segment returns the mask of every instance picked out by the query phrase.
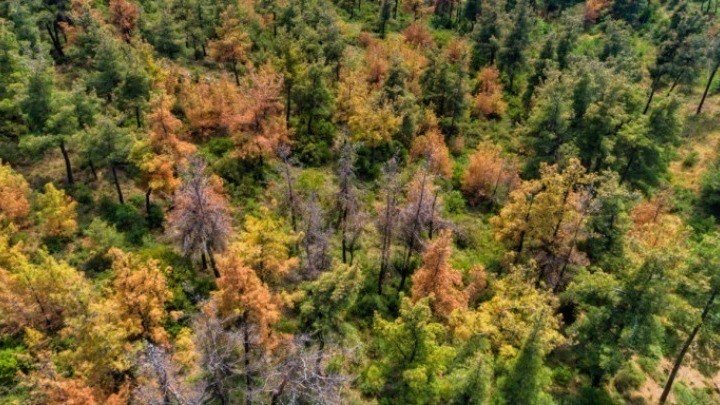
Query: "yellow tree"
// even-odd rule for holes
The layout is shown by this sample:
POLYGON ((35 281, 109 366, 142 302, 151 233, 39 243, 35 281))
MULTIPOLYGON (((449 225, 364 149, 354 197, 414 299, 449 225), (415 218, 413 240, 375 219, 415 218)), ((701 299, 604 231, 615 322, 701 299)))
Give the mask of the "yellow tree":
POLYGON ((571 159, 562 171, 557 165, 550 166, 542 165, 540 179, 523 182, 517 190, 511 193, 509 203, 491 221, 495 227, 495 238, 514 251, 509 255, 513 261, 533 259, 539 263, 539 271, 537 282, 548 281, 556 291, 564 280, 566 271, 572 266, 587 264, 587 257, 577 249, 578 244, 587 238, 585 224, 593 207, 589 189, 594 177, 586 174, 584 168, 577 159, 571 159))
POLYGON ((45 332, 55 332, 65 326, 67 319, 82 311, 90 287, 83 275, 65 262, 59 262, 47 253, 41 251, 38 258, 32 262, 15 247, 9 245, 7 238, 2 238, 0 242, 0 319, 0 329, 11 334, 18 333, 26 328, 30 328, 45 332))
POLYGON ((335 119, 338 124, 348 126, 350 137, 353 142, 359 142, 370 148, 374 148, 390 141, 394 133, 398 130, 401 119, 395 115, 391 106, 381 101, 380 92, 373 92, 360 71, 353 71, 342 78, 339 86, 336 106, 335 119))
POLYGON ((36 212, 37 223, 42 234, 46 236, 61 237, 69 237, 77 230, 76 213, 75 208, 77 204, 63 190, 59 190, 51 183, 47 183, 44 188, 44 193, 38 194, 36 198, 36 203, 37 207, 36 212))
POLYGON ((430 295, 434 297, 431 301, 431 307, 434 313, 443 318, 449 318, 453 311, 459 308, 467 307, 468 297, 462 289, 462 274, 453 268, 449 262, 452 254, 452 230, 442 230, 437 237, 427 248, 423 256, 423 264, 415 273, 412 278, 413 285, 411 290, 412 298, 414 302, 430 295))
POLYGON ((29 189, 28 184, 22 175, 17 173, 11 168, 9 164, 3 164, 0 160, 0 201, 3 201, 0 205, 0 219, 3 217, 9 221, 20 222, 27 216, 30 210, 30 205, 28 201, 29 189))
POLYGON ((114 274, 114 278, 112 283, 113 295, 122 324, 132 338, 143 338, 158 343, 168 343, 168 336, 162 325, 166 317, 165 305, 172 300, 172 294, 166 285, 166 276, 171 268, 162 268, 157 260, 147 260, 130 253, 126 253, 116 248, 111 248, 108 255, 113 259, 112 269, 114 274))
POLYGON ((217 30, 217 39, 209 43, 211 57, 219 63, 228 64, 235 77, 236 85, 240 84, 238 64, 245 62, 247 53, 251 45, 249 35, 243 30, 243 26, 237 16, 237 11, 234 7, 230 6, 221 16, 222 25, 217 30))
POLYGON ((290 257, 290 247, 296 243, 298 239, 284 224, 270 216, 269 212, 265 209, 261 218, 250 215, 245 216, 244 231, 240 234, 237 246, 237 250, 244 263, 254 269, 262 282, 275 285, 294 268, 298 266, 298 257, 290 257))
POLYGON ((516 160, 504 158, 497 146, 487 143, 479 144, 477 149, 470 157, 468 166, 461 180, 461 188, 463 192, 469 199, 471 204, 477 205, 483 202, 488 202, 492 205, 505 199, 520 183, 518 164, 516 160))

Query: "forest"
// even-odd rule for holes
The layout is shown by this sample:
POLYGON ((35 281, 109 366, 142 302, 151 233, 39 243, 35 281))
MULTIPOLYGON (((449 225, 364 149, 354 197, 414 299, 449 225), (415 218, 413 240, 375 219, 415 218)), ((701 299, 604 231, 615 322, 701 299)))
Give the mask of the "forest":
POLYGON ((0 404, 219 404, 473 404, 506 405, 719 404, 720 398, 720 78, 718 0, 0 0, 0 404))

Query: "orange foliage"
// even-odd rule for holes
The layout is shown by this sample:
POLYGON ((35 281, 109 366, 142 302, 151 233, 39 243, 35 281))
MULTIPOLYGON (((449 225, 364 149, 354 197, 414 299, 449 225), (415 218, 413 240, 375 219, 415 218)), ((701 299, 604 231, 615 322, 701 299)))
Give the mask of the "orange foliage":
POLYGON ((216 281, 218 290, 212 294, 212 299, 219 314, 225 322, 241 325, 250 324, 258 328, 257 332, 266 348, 271 349, 277 343, 271 327, 280 320, 280 310, 276 299, 262 282, 253 269, 242 262, 240 248, 235 245, 230 247, 226 253, 218 258, 217 265, 220 276, 216 281))
POLYGON ((451 177, 452 166, 452 162, 450 158, 450 154, 443 135, 438 128, 434 127, 429 129, 425 134, 414 139, 411 147, 410 154, 414 159, 419 159, 426 158, 430 167, 434 173, 447 178, 451 177))
POLYGON ((177 174, 189 155, 195 151, 195 145, 181 140, 179 135, 183 130, 183 123, 172 114, 171 109, 172 99, 166 95, 158 98, 149 119, 151 129, 147 141, 137 145, 134 153, 136 162, 143 173, 140 182, 143 187, 169 195, 173 193, 180 183, 177 174))
POLYGON ((450 63, 457 64, 462 64, 466 61, 469 54, 470 48, 467 42, 463 40, 454 40, 449 43, 445 49, 446 58, 450 63))
POLYGON ((422 48, 431 46, 433 42, 431 34, 428 28, 424 24, 416 22, 412 22, 402 33, 406 41, 409 43, 422 48))
POLYGON ((172 294, 166 284, 165 275, 169 273, 170 268, 161 268, 157 260, 144 260, 133 254, 123 252, 115 247, 108 252, 113 259, 112 269, 115 277, 112 284, 114 292, 114 297, 120 316, 120 320, 125 328, 132 336, 145 338, 157 343, 168 343, 168 334, 162 326, 166 318, 165 304, 172 300, 172 294))
POLYGON ((647 251, 656 249, 661 251, 667 249, 681 246, 684 242, 687 230, 678 216, 670 213, 671 206, 670 191, 664 191, 654 196, 649 200, 638 203, 631 212, 631 216, 633 223, 629 233, 630 238, 637 246, 641 254, 645 254, 647 251))
POLYGON ((185 84, 182 89, 181 101, 185 111, 191 133, 201 140, 213 136, 231 136, 236 144, 236 155, 244 159, 272 155, 280 144, 289 142, 289 134, 285 120, 284 105, 281 100, 283 85, 282 76, 274 71, 270 65, 265 65, 256 71, 252 70, 237 86, 226 79, 221 79, 211 83, 185 84))
POLYGON ((211 57, 221 64, 229 64, 233 71, 237 79, 238 75, 237 68, 237 63, 244 63, 246 59, 246 55, 251 45, 248 34, 243 31, 243 27, 240 21, 236 16, 237 12, 235 8, 231 6, 221 15, 222 25, 218 28, 217 33, 218 38, 209 43, 210 53, 211 57))
POLYGON ((29 192, 29 188, 28 184, 22 175, 17 173, 11 168, 9 164, 3 164, 0 160, 0 201, 3 201, 0 205, 0 216, 12 221, 20 221, 28 215, 30 207, 27 197, 29 192))
POLYGON ((607 0, 586 0, 585 3, 584 14, 584 18, 587 23, 595 23, 600 17, 605 9, 606 9, 611 5, 611 1, 607 0))
POLYGON ((447 319, 455 309, 466 307, 468 303, 468 297, 460 288, 462 284, 462 277, 460 272, 452 268, 449 262, 452 252, 451 244, 452 234, 450 230, 443 230, 439 233, 439 237, 428 246, 423 256, 423 265, 412 277, 413 284, 411 292, 413 301, 415 302, 432 294, 435 298, 431 303, 431 307, 436 314, 447 319))
POLYGON ((499 80, 499 72, 496 67, 493 66, 484 68, 479 72, 478 77, 479 90, 474 99, 475 114, 481 114, 486 117, 497 117, 503 114, 507 110, 507 105, 503 99, 503 87, 499 80))
POLYGON ((109 4, 110 16, 110 23, 114 25, 119 31, 124 41, 129 42, 136 27, 139 14, 138 9, 136 5, 126 0, 110 0, 109 4))
POLYGON ((383 47, 381 41, 373 41, 368 46, 365 53, 366 71, 367 82, 378 87, 383 83, 387 75, 389 68, 388 55, 386 51, 383 47))
POLYGON ((470 161, 461 181, 461 188, 463 192, 469 199, 471 204, 477 205, 484 201, 494 202, 503 199, 519 185, 518 164, 515 160, 509 160, 502 157, 499 148, 490 144, 481 144, 474 154, 470 156, 470 161))
POLYGON ((243 99, 240 104, 240 108, 231 127, 237 148, 237 155, 243 158, 249 158, 261 156, 272 156, 280 145, 289 143, 289 133, 283 112, 285 107, 281 99, 283 88, 283 80, 281 75, 274 72, 270 65, 264 65, 257 71, 251 71, 244 84, 242 92, 243 99))

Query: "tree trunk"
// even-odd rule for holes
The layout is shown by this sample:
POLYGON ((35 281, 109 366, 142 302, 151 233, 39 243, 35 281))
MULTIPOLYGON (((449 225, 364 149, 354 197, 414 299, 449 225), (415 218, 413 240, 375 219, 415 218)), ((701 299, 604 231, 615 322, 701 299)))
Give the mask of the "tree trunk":
POLYGON ((720 66, 720 59, 718 59, 718 60, 714 66, 705 88, 703 95, 699 104, 696 111, 696 115, 699 115, 701 112, 708 93, 715 75, 717 71, 720 66))
POLYGON ((201 255, 202 270, 204 271, 208 268, 206 256, 205 252, 202 252, 201 255))
POLYGON ((111 170, 113 177, 120 204, 124 204, 124 199, 121 187, 119 183, 118 177, 116 171, 116 166, 113 162, 111 165, 111 170))
POLYGON ((65 164, 67 181, 68 185, 72 186, 74 184, 74 180, 72 171, 71 164, 67 150, 66 150, 64 141, 61 141, 60 144, 61 153, 62 153, 65 164))
POLYGON ((138 104, 134 108, 135 115, 137 127, 140 128, 141 126, 140 108, 138 104))
POLYGON ((245 402, 246 405, 251 405, 251 401, 252 377, 250 371, 250 344, 249 327, 246 322, 247 312, 243 317, 243 321, 244 325, 243 330, 243 346, 244 350, 243 357, 244 362, 245 382, 246 385, 245 402))
POLYGON ((92 175, 93 173, 94 180, 98 180, 98 175, 95 167, 91 159, 90 161, 89 159, 88 164, 89 165, 92 175))
POLYGON ((647 114, 655 93, 657 89, 657 85, 658 79, 654 79, 652 84, 651 87, 650 93, 643 111, 643 114, 647 114))
POLYGON ((684 357, 692 344, 692 343, 703 324, 716 297, 718 290, 713 291, 702 313, 700 322, 695 326, 690 334, 685 341, 681 350, 677 358, 676 359, 659 401, 661 405, 665 403, 670 392, 678 371, 682 364, 684 357))
POLYGON ((152 189, 150 188, 148 188, 145 195, 145 202, 146 214, 149 215, 151 206, 150 205, 151 201, 150 199, 152 191, 152 189))
POLYGON ((237 87, 238 86, 240 85, 238 68, 237 67, 237 61, 233 61, 232 64, 232 69, 235 79, 237 87))
POLYGON ((210 266, 216 279, 221 277, 216 265, 213 252, 211 248, 206 244, 206 250, 210 266))

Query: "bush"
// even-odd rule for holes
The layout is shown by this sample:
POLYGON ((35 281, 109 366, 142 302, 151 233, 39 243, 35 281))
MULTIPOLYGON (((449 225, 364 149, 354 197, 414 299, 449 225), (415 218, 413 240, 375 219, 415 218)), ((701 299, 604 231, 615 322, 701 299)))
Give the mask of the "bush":
POLYGON ((100 202, 100 214, 105 221, 116 226, 117 230, 125 233, 128 242, 135 244, 141 244, 143 238, 148 232, 145 218, 140 214, 136 208, 130 205, 116 203, 108 197, 104 197, 100 202))
POLYGON ((7 348, 0 350, 0 386, 9 387, 15 385, 15 379, 17 374, 20 369, 21 363, 18 358, 18 357, 22 352, 21 348, 7 348))
POLYGON ((622 394, 626 394, 635 389, 639 388, 646 379, 645 375, 637 364, 633 362, 628 362, 617 374, 614 381, 615 388, 622 394))

